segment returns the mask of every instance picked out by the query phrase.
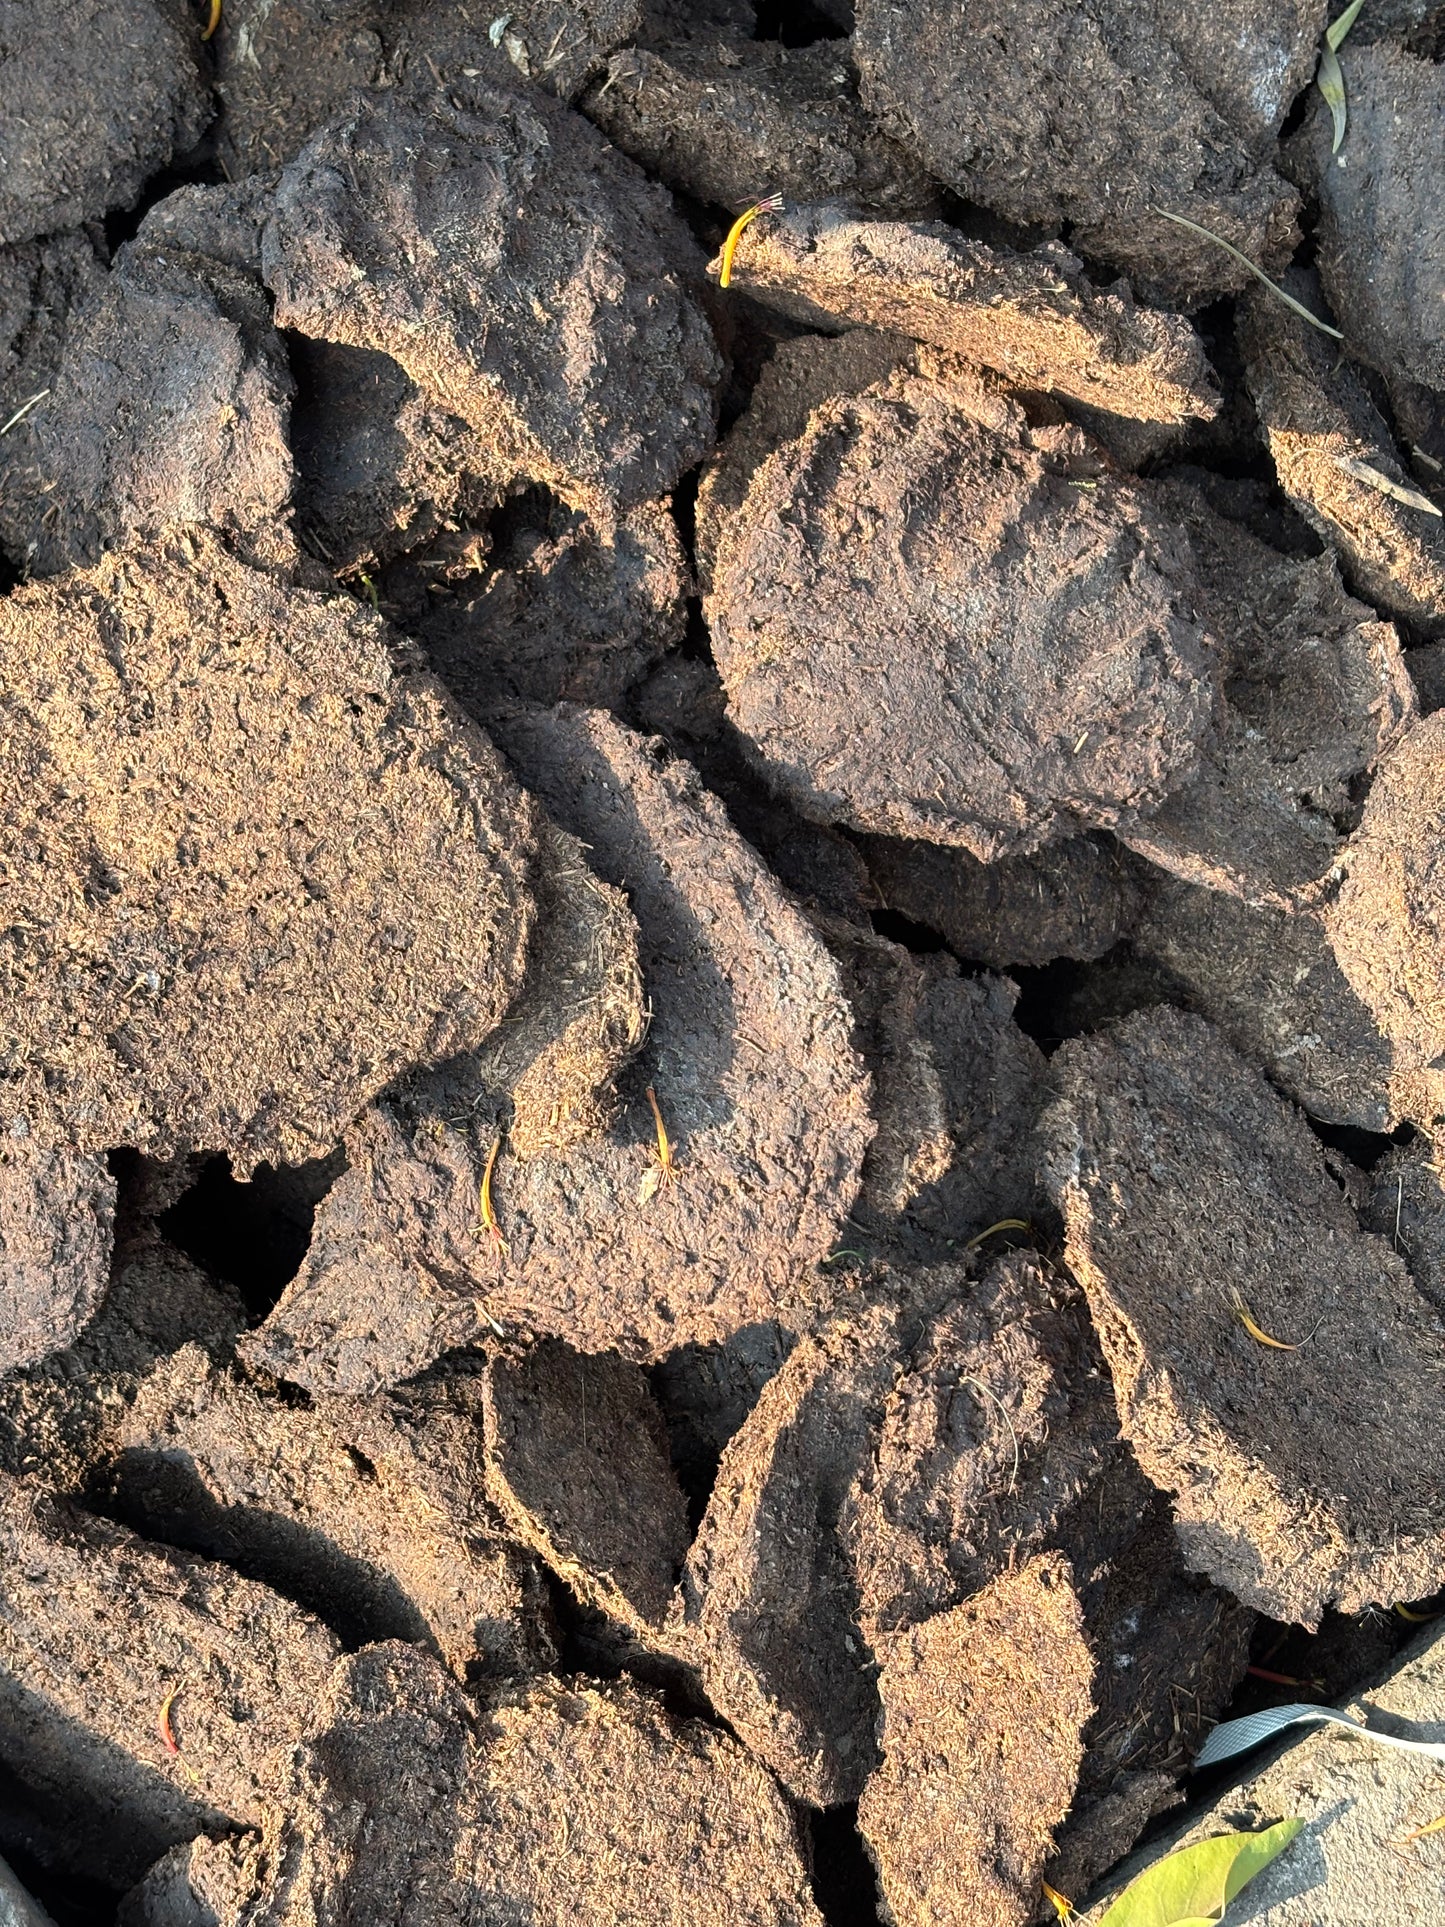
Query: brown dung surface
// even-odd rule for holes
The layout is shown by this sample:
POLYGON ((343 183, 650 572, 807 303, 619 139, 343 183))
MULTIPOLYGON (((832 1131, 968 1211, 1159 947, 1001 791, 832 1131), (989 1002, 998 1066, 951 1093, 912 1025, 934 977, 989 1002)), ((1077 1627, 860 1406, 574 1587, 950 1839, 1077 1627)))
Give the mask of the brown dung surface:
POLYGON ((1080 1735, 1092 1709, 1093 1666, 1066 1560, 1054 1555, 1024 1563, 958 1607, 890 1640, 883 1649, 880 1680, 882 1761, 859 1802, 859 1828, 876 1865, 888 1917, 895 1927, 1019 1927, 1033 1918, 1041 1870, 1072 1799, 1082 1751, 1080 1735))
POLYGON ((182 533, 0 601, 6 737, 1 769, 6 1071, 12 1107, 41 1141, 97 1148, 123 1141, 163 1156, 197 1148, 228 1149, 241 1167, 329 1152, 351 1115, 401 1068, 482 1038, 498 1020, 519 983, 531 914, 532 812, 487 742, 464 721, 434 679, 392 657, 383 626, 357 605, 292 589, 231 559, 210 535, 182 533))
POLYGON ((1445 1581, 1445 1542, 1434 1497, 1442 1469, 1436 1412, 1445 1365, 1445 1338, 1389 1245, 1362 1231, 1304 1120, 1201 1019, 1157 1008, 1063 1049, 1054 1061, 1062 1096, 1044 1126, 1052 1134, 1050 1175, 1067 1228, 1067 1258, 1087 1293, 1118 1397, 1121 1425, 1145 1473, 1172 1497, 1186 1563, 1273 1617, 1314 1625, 1330 1603, 1345 1611, 1425 1596, 1445 1581), (1373 1357, 1389 1396, 1359 1396, 1360 1359, 1373 1357), (1278 1345, 1267 1345, 1245 1328, 1239 1305, 1278 1345))
MULTIPOLYGON (((250 1357, 312 1389, 362 1391, 409 1376, 446 1350, 496 1329, 557 1335, 583 1350, 613 1349, 645 1361, 688 1341, 723 1339, 758 1317, 811 1318, 809 1266, 830 1252, 857 1191, 863 1154, 875 1128, 837 969, 815 933, 684 763, 670 760, 603 713, 564 707, 513 714, 504 739, 523 773, 556 818, 589 846, 589 862, 607 884, 627 891, 638 926, 638 955, 652 1018, 614 1123, 562 1148, 498 1156, 490 1192, 502 1246, 480 1224, 479 1191, 490 1147, 507 1127, 511 1091, 486 1058, 462 1059, 368 1112, 347 1140, 350 1168, 324 1202, 304 1269, 250 1345, 250 1357), (647 1087, 657 1099, 674 1161, 671 1182, 661 1170, 647 1087)), ((574 1013, 560 985, 550 1008, 574 1013)))

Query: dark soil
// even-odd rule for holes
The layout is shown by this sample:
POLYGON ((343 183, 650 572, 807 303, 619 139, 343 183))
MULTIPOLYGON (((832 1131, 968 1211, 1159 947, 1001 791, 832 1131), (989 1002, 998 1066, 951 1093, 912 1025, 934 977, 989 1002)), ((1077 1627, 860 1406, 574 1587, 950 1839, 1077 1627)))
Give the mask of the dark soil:
POLYGON ((1437 158, 1445 16, 1433 0, 1370 0, 1341 50, 1349 119, 1338 153, 1315 77, 1325 0, 898 5, 880 0, 226 0, 209 36, 206 0, 0 0, 0 1903, 28 1891, 59 1927, 1036 1927, 1092 1888, 1184 1799, 1201 1740, 1228 1711, 1351 1693, 1445 1597, 1445 996, 1438 852, 1445 829, 1445 248, 1437 158), (1218 241, 1237 247, 1339 335, 1313 329, 1218 241))

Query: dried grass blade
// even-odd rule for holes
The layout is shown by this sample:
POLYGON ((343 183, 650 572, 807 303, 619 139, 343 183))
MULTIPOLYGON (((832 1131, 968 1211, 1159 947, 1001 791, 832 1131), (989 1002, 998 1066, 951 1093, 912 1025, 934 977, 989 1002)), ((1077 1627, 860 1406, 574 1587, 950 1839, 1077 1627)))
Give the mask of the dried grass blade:
POLYGON ((480 1208, 483 1225, 499 1254, 505 1255, 508 1249, 507 1242, 500 1229, 495 1213, 492 1194, 493 1174, 502 1143, 502 1136, 498 1134, 493 1143, 485 1165, 480 1194, 480 1208))
POLYGON ((157 1724, 159 1733, 168 1752, 179 1755, 180 1748, 175 1736, 171 1718, 171 1709, 181 1689, 177 1685, 166 1696, 161 1707, 157 1724))
POLYGON ((1255 1320, 1246 1302, 1236 1289, 1231 1294, 1231 1304, 1244 1329, 1250 1337, 1263 1346, 1287 1352, 1299 1351, 1314 1335, 1314 1331, 1297 1343, 1289 1343, 1275 1338, 1262 1329, 1255 1320))
POLYGON ((1029 1232, 1033 1229, 1029 1222, 1018 1218, 1006 1218, 996 1222, 966 1241, 963 1247, 965 1251, 976 1249, 990 1238, 999 1233, 1011 1230, 1029 1232))
POLYGON ((760 215, 780 211, 784 205, 783 196, 772 194, 749 206, 737 217, 723 243, 720 261, 719 287, 729 288, 733 263, 738 244, 746 228, 760 215))
POLYGON ((51 389, 47 387, 31 396, 18 407, 0 428, 0 436, 6 435, 23 420, 39 403, 50 395, 51 389))
POLYGON ((1286 291, 1234 245, 1204 225, 1162 207, 1152 206, 1152 212, 1214 242, 1233 257, 1290 309, 1310 324, 1334 339, 1343 340, 1342 331, 1325 322, 1286 291))
POLYGON ((1331 458, 1335 466, 1346 474, 1412 508, 1440 517, 1443 511, 1429 498, 1419 491, 1395 482, 1385 475, 1356 458, 1335 456, 1331 458))

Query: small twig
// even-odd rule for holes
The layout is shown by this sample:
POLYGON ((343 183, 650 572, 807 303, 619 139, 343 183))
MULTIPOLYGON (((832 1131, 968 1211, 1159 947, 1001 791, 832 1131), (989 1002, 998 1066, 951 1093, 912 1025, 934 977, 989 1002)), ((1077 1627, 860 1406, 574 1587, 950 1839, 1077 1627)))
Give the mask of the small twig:
POLYGON ((1318 1691, 1323 1691, 1325 1682, 1317 1678, 1304 1678, 1288 1675, 1259 1666, 1251 1664, 1245 1668, 1247 1674, 1264 1680, 1272 1684, 1289 1687, 1305 1687, 1318 1691))
POLYGON ((1352 457, 1332 456, 1332 463, 1342 472, 1409 507, 1440 517, 1443 510, 1422 492, 1398 483, 1362 461, 1352 457))
POLYGON ((672 1148, 653 1086, 646 1087, 646 1096, 655 1122, 657 1146, 657 1161, 644 1174, 639 1191, 639 1203, 647 1204, 660 1188, 671 1185, 675 1182, 676 1166, 672 1148))
POLYGON ((171 1720, 171 1709, 182 1687, 178 1685, 171 1689, 163 1701, 158 1718, 158 1731, 169 1753, 177 1756, 180 1752, 180 1748, 175 1736, 171 1720))
POLYGON ((1016 1490, 1021 1457, 1017 1434, 1008 1411, 997 1397, 981 1380, 971 1375, 962 1375, 961 1382, 971 1386, 996 1407, 1009 1431, 1013 1449, 1013 1466, 1009 1486, 1010 1493, 1016 1490))
POLYGON ((1342 332, 1324 321, 1292 296, 1235 246, 1209 228, 1188 218, 1156 205, 1150 211, 1211 241, 1224 249, 1289 308, 1317 329, 1337 340, 1344 340, 1342 332))
POLYGON ((27 416, 38 403, 49 396, 52 390, 48 387, 33 395, 20 405, 0 429, 0 436, 7 434, 27 416))

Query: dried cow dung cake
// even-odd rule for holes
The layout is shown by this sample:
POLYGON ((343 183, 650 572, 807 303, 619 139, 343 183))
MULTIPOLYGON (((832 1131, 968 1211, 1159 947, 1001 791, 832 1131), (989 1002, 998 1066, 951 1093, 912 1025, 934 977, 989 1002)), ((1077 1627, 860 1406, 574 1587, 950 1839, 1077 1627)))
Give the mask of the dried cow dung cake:
POLYGON ((1341 156, 1331 154, 1332 121, 1324 100, 1314 100, 1307 123, 1288 149, 1292 163, 1319 201, 1318 264, 1320 276, 1351 353, 1388 376, 1437 390, 1445 388, 1445 324, 1435 268, 1445 251, 1445 199, 1441 193, 1436 139, 1445 100, 1441 66, 1386 41, 1349 46, 1347 64, 1348 147, 1341 156))
POLYGON ((878 1872, 884 1905, 893 1927, 1026 1927, 1039 1903, 1039 1877, 1052 1847, 1053 1833, 1070 1808, 1082 1754, 1081 1733, 1091 1712, 1094 1667, 1066 1560, 1054 1554, 1029 1561, 1002 1575, 968 1601, 890 1639, 881 1650, 882 1760, 859 1801, 858 1825, 878 1872))
POLYGON ((359 1638, 407 1638, 438 1652, 461 1678, 531 1673, 557 1659, 543 1577, 480 1495, 458 1507, 455 1490, 480 1479, 482 1460, 480 1390, 471 1414, 460 1412, 448 1386, 418 1382, 398 1410, 391 1399, 324 1401, 300 1410, 216 1365, 192 1344, 152 1372, 109 1436, 115 1459, 107 1474, 115 1505, 131 1523, 260 1578, 359 1638), (418 1407, 430 1417, 435 1457, 455 1460, 455 1485, 444 1501, 436 1476, 417 1463, 408 1434, 418 1407))
POLYGON ((0 1471, 27 1476, 68 1494, 97 1491, 138 1388, 157 1363, 190 1342, 213 1355, 224 1355, 245 1322, 245 1309, 236 1291, 210 1276, 157 1232, 153 1222, 123 1222, 118 1235, 103 1302, 74 1342, 27 1369, 7 1372, 0 1380, 0 1471))
POLYGON ((317 1707, 314 1738, 298 1752, 286 1787, 259 1837, 200 1838, 166 1856, 127 1904, 134 1927, 242 1927, 247 1921, 292 1927, 337 1913, 359 1927, 397 1922, 514 1921, 541 1927, 821 1927, 796 1820, 766 1771, 716 1728, 673 1718, 652 1698, 630 1687, 548 1681, 480 1712, 429 1657, 401 1644, 366 1648, 338 1664, 317 1707))
POLYGON ((261 242, 279 172, 274 168, 222 183, 187 183, 150 204, 137 227, 135 239, 138 248, 175 249, 259 278, 261 271, 261 242))
MULTIPOLYGON (((1404 619, 1419 635, 1436 638, 1445 633, 1445 526, 1400 460, 1391 432, 1358 372, 1319 331, 1295 315, 1266 290, 1256 289, 1242 300, 1237 327, 1249 385, 1280 483, 1305 520, 1338 552, 1348 581, 1383 612, 1404 619)), ((1314 275, 1297 272, 1290 276, 1291 291, 1317 313, 1322 305, 1314 275)))
POLYGON ((62 1500, 0 1474, 0 1765, 21 1784, 44 1790, 61 1785, 88 1836, 93 1868, 119 1886, 134 1881, 161 1852, 204 1828, 263 1825, 273 1809, 278 1770, 305 1729, 338 1648, 329 1632, 290 1602, 223 1567, 148 1543, 114 1525, 78 1513, 62 1500))
POLYGON ((104 278, 105 269, 91 233, 69 232, 0 249, 0 423, 10 424, 12 415, 29 401, 30 411, 6 431, 3 454, 7 464, 25 440, 25 424, 54 377, 73 312, 104 278))
POLYGON ((1117 834, 1136 852, 1189 882, 1239 897, 1249 904, 1288 910, 1317 903, 1343 850, 1342 825, 1352 820, 1365 779, 1417 712, 1416 697, 1398 635, 1368 607, 1345 595, 1333 557, 1302 558, 1281 553, 1214 510, 1190 481, 1170 478, 1148 483, 1154 511, 1186 529, 1195 564, 1192 598, 1198 619, 1220 644, 1217 668, 1225 694, 1219 730, 1206 749, 1197 779, 1181 786, 1144 820, 1119 826, 1117 834))
POLYGON ((461 578, 452 596, 433 595, 414 627, 436 669, 467 709, 485 723, 516 702, 551 704, 562 700, 615 709, 635 682, 685 634, 691 573, 668 502, 646 502, 603 524, 538 490, 506 505, 487 531, 490 546, 484 571, 461 578))
POLYGON ((23 1114, 0 1143, 0 1375, 41 1360, 71 1343, 98 1308, 109 1283, 116 1187, 103 1157, 42 1146, 31 1134, 23 1114))
POLYGON ((34 409, 24 458, 7 477, 0 507, 0 531, 37 576, 96 561, 102 550, 175 524, 207 524, 234 538, 275 545, 284 527, 294 481, 288 437, 292 376, 260 282, 241 270, 188 251, 133 242, 121 250, 109 274, 74 312, 48 397, 34 409))
POLYGON ((1020 389, 1049 392, 1136 422, 1174 425, 1215 416, 1221 403, 1201 340, 1185 317, 1136 306, 1127 282, 1095 288, 1077 257, 1056 242, 1023 254, 966 238, 942 223, 862 221, 835 203, 792 208, 749 229, 736 257, 731 280, 752 296, 804 326, 827 331, 860 324, 909 336, 970 363, 997 371, 1020 389))
POLYGON ((1407 1263, 1414 1282, 1440 1318, 1445 1319, 1445 1183, 1442 1179, 1442 1157, 1435 1140, 1420 1133, 1410 1143, 1391 1149, 1372 1171, 1370 1191, 1361 1214, 1366 1227, 1388 1239, 1407 1263))
POLYGON ((836 195, 855 206, 881 212, 910 213, 937 205, 938 188, 915 158, 879 130, 859 106, 857 80, 846 42, 824 37, 802 47, 758 36, 752 7, 732 9, 733 15, 684 3, 648 7, 644 36, 609 59, 605 76, 584 95, 579 105, 619 148, 666 183, 699 200, 730 209, 756 198, 760 181, 791 199, 836 195))
POLYGON ((58 32, 55 12, 41 0, 4 0, 0 7, 0 244, 27 240, 133 207, 149 178, 196 144, 210 115, 210 100, 200 69, 200 16, 172 0, 75 0, 58 32))
POLYGON ((496 1911, 549 1927, 568 1927, 580 1918, 603 1927, 822 1927, 812 1894, 798 1820, 765 1768, 716 1727, 673 1718, 651 1697, 625 1685, 607 1688, 540 1682, 527 1698, 496 1707, 488 1723, 480 1780, 488 1822, 473 1835, 496 1911))
MULTIPOLYGON (((859 326, 839 335, 804 334, 779 342, 758 375, 745 410, 701 472, 696 505, 695 560, 702 589, 709 589, 717 544, 729 520, 745 499, 755 471, 780 447, 804 434, 813 411, 836 396, 858 395, 902 369, 915 370, 917 345, 903 335, 859 326)), ((999 397, 996 410, 997 424, 1003 426, 1020 419, 1010 403, 999 397)))
MULTIPOLYGON (((697 1666, 710 1703, 795 1797, 821 1808, 856 1800, 876 1760, 877 1690, 872 1657, 859 1622, 859 1592, 837 1532, 845 1500, 867 1456, 904 1340, 906 1315, 898 1305, 880 1301, 839 1317, 816 1336, 804 1338, 765 1386, 738 1433, 724 1448, 710 1500, 683 1572, 670 1644, 697 1666)), ((941 1296, 961 1275, 936 1281, 941 1296)))
POLYGON ((588 865, 589 847, 547 821, 539 832, 539 862, 534 883, 539 914, 526 983, 503 1024, 482 1048, 458 1061, 452 1078, 418 1081, 411 1093, 417 1107, 440 1101, 445 1089, 466 1090, 470 1104, 510 1104, 507 1148, 522 1160, 544 1153, 559 1154, 606 1131, 622 1109, 617 1080, 639 1051, 650 1025, 637 925, 624 890, 599 879, 588 865))
POLYGON ((683 1573, 667 1644, 698 1670, 710 1701, 794 1795, 822 1808, 856 1799, 876 1759, 877 1661, 894 1638, 989 1584, 1010 1561, 1044 1545, 1095 1473, 1118 1427, 1106 1378, 1100 1371, 1078 1294, 1022 1253, 1000 1260, 977 1282, 953 1266, 907 1273, 797 1346, 768 1382, 722 1454, 712 1494, 683 1573))
POLYGON ((1172 1498, 1185 1563, 1271 1616, 1314 1626, 1327 1606, 1354 1613, 1373 1603, 1425 1597, 1445 1582, 1445 1541, 1437 1501, 1445 1460, 1438 1422, 1445 1336, 1389 1244, 1362 1231, 1305 1120, 1202 1019, 1158 1007, 1132 1016, 1111 1031, 1065 1044, 1052 1062, 1062 1095, 1044 1122, 1052 1187, 1065 1220, 1067 1259, 1086 1291, 1118 1397, 1120 1424, 1145 1474, 1172 1498))
POLYGON ((662 1624, 690 1538, 685 1503, 671 1466, 665 1424, 641 1369, 613 1355, 586 1356, 556 1342, 545 1342, 518 1359, 502 1354, 489 1364, 485 1381, 488 1490, 518 1538, 531 1546, 583 1599, 637 1630, 662 1624))
POLYGON ((1243 286, 1247 271, 1217 246, 1161 217, 1160 207, 1209 227, 1254 260, 1281 267, 1296 239, 1297 196, 1273 168, 1279 126, 1315 67, 1324 11, 1310 0, 1229 1, 1205 14, 1172 1, 1101 0, 1083 13, 1073 0, 988 0, 963 12, 947 0, 858 0, 854 43, 866 108, 959 195, 1021 225, 1069 223, 1075 246, 1126 271, 1136 287, 1158 289, 1171 298, 1194 297, 1243 286))
POLYGON ((389 353, 293 336, 288 347, 300 381, 290 432, 296 471, 296 517, 306 539, 338 573, 378 567, 453 525, 483 522, 505 489, 507 476, 488 441, 454 412, 433 402, 389 353))
POLYGON ((801 435, 765 460, 719 538, 705 609, 732 719, 753 746, 770 784, 805 816, 884 834, 963 846, 984 862, 1029 851, 1081 829, 1135 822, 1195 775, 1214 717, 1214 642, 1193 617, 1191 551, 1146 493, 1094 472, 1078 487, 1064 460, 1048 459, 1029 439, 985 430, 939 384, 905 379, 818 407, 801 435))
POLYGON ((664 196, 581 119, 544 98, 460 76, 446 90, 419 100, 401 90, 371 95, 315 136, 281 174, 262 257, 280 326, 319 339, 387 354, 404 368, 430 403, 468 422, 486 442, 493 469, 546 484, 571 504, 603 515, 663 496, 710 448, 719 362, 711 332, 689 286, 701 270, 696 248, 664 196))
POLYGON ((1266 1069, 1274 1083, 1317 1120, 1373 1132, 1389 1132, 1406 1118, 1432 1115, 1445 1093, 1439 1074, 1425 1069, 1404 1070, 1372 1013, 1343 976, 1318 915, 1247 904, 1236 897, 1160 875, 1149 888, 1132 940, 1137 955, 1162 967, 1179 998, 1219 1028, 1237 1050, 1266 1069))
POLYGON ((496 1024, 520 983, 532 910, 529 881, 534 814, 487 741, 464 721, 436 682, 390 652, 384 625, 356 603, 291 589, 231 558, 212 535, 180 532, 144 550, 108 556, 95 569, 27 587, 0 601, 0 671, 6 720, 0 768, 5 1043, 0 1058, 12 1109, 42 1141, 95 1150, 124 1142, 161 1156, 198 1148, 229 1151, 238 1168, 329 1153, 350 1117, 404 1067, 477 1042, 496 1024))
POLYGON ((1067 1511, 1096 1477, 1118 1429, 1113 1399, 1078 1290, 1032 1255, 1018 1252, 996 1261, 929 1321, 905 1358, 899 1359, 871 1441, 841 1512, 840 1533, 858 1589, 860 1622, 877 1651, 891 1637, 985 1587, 1008 1562, 1049 1542, 1067 1511))
MULTIPOLYGON (((1406 1069, 1438 1072, 1445 1052, 1445 959, 1439 939, 1445 888, 1438 857, 1445 810, 1445 714, 1437 712, 1415 723, 1386 757, 1368 797, 1358 830, 1344 853, 1344 880, 1325 917, 1330 940, 1346 979, 1373 1014, 1406 1069)), ((1417 1121, 1433 1125, 1438 1112, 1417 1121)))
POLYGON ((224 29, 212 37, 219 116, 214 131, 218 162, 229 180, 241 180, 263 168, 278 167, 291 159, 309 136, 344 108, 354 91, 378 80, 384 57, 379 28, 392 10, 393 0, 224 0, 224 29))
POLYGON ((865 837, 860 843, 870 876, 887 906, 939 934, 956 956, 997 969, 1040 966, 1061 957, 1085 960, 1100 958, 1131 932, 1142 897, 1139 869, 1107 834, 1090 834, 1053 843, 1029 855, 983 864, 964 850, 908 839, 865 837))
POLYGON ((916 957, 884 939, 859 933, 840 919, 823 926, 831 946, 846 967, 859 1044, 874 1079, 873 1111, 879 1126, 865 1160, 861 1193, 852 1215, 854 1224, 928 1261, 937 1251, 936 1240, 959 1241, 1003 1217, 1028 1215, 1036 1198, 1033 1128, 1047 1093, 1047 1063, 1040 1048, 1014 1021, 1017 985, 984 972, 970 977, 944 955, 916 957))
POLYGON ((515 86, 519 78, 567 101, 598 74, 608 53, 636 36, 643 23, 642 0, 519 0, 505 15, 482 16, 449 0, 411 0, 395 9, 386 32, 390 74, 425 95, 489 71, 515 86))
MULTIPOLYGON (((815 1285, 806 1268, 832 1251, 858 1190, 863 1155, 873 1134, 867 1073, 855 1050, 838 970, 816 933, 685 765, 600 712, 562 706, 509 716, 502 736, 525 779, 564 828, 587 844, 589 866, 614 890, 625 890, 637 923, 637 949, 623 955, 652 1011, 645 1044, 619 1086, 623 1105, 585 1135, 557 1145, 528 1131, 513 1145, 520 1085, 508 1056, 509 1022, 493 1050, 455 1058, 442 1075, 414 1082, 368 1112, 346 1139, 349 1167, 319 1209, 305 1266, 245 1351, 256 1364, 314 1390, 361 1392, 408 1377, 447 1350, 495 1331, 559 1337, 580 1351, 614 1350, 641 1362, 688 1342, 718 1342, 755 1320, 815 1318, 810 1293, 845 1288, 837 1272, 815 1285), (489 1227, 479 1203, 490 1160, 489 1227), (661 1162, 658 1117, 669 1152, 661 1162)), ((561 969, 521 1002, 543 1035, 636 1012, 613 975, 580 990, 561 969)), ((569 1067, 554 1059, 525 1092, 531 1117, 547 1115, 550 1076, 571 1094, 569 1067)))
POLYGON ((1100 1476, 1088 1484, 1053 1541, 1069 1560, 1095 1665, 1094 1710, 1083 1732, 1084 1755, 1070 1815, 1058 1831, 1045 1878, 1060 1893, 1079 1897, 1132 1847, 1154 1813, 1179 1802, 1179 1779, 1244 1678, 1256 1616, 1229 1596, 1186 1570, 1180 1556, 1168 1500, 1148 1485, 1126 1445, 1117 1441, 1106 1454, 1100 1476))

